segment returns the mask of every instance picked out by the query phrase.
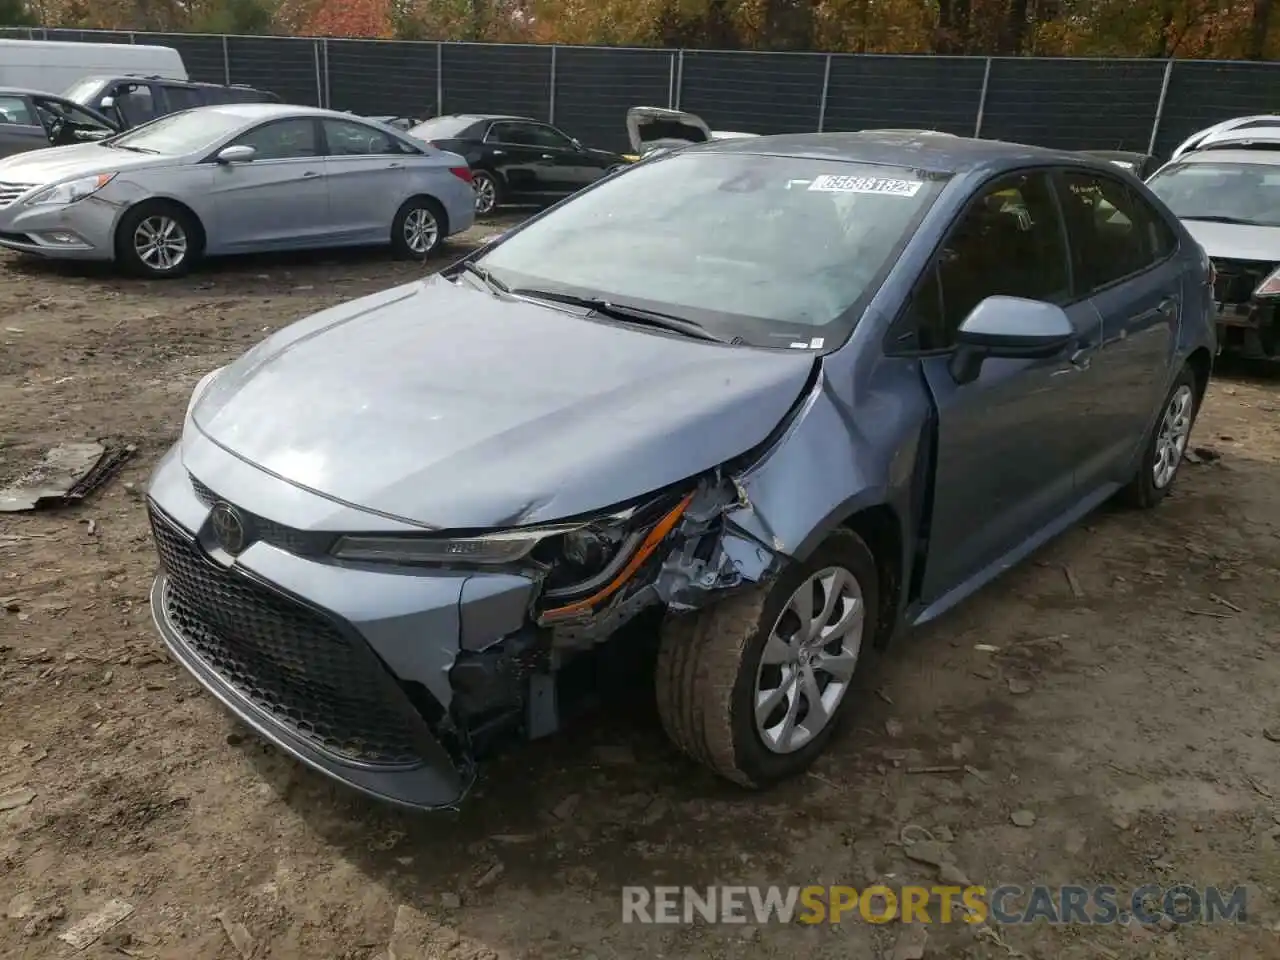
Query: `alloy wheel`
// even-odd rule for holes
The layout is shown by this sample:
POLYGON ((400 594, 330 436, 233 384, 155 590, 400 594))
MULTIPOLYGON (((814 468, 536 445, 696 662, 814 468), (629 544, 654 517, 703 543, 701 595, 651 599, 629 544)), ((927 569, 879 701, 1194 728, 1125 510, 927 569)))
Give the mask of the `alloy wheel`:
POLYGON ((420 207, 409 211, 405 218, 403 229, 405 243, 413 253, 424 256, 430 252, 437 243, 439 232, 437 220, 430 210, 420 207))
POLYGON ((1158 489, 1163 489, 1171 483, 1184 455, 1191 430, 1194 401, 1192 389, 1188 384, 1181 384, 1172 396, 1160 422, 1155 448, 1155 453, 1152 471, 1152 483, 1158 489))
POLYGON ((479 174, 474 177, 473 184, 475 195, 475 209, 477 214, 485 215, 493 211, 496 204, 496 184, 488 175, 479 174))
POLYGON ((788 754, 801 749, 828 725, 848 690, 862 645, 866 611, 861 586, 849 569, 832 566, 818 571, 801 584, 792 594, 772 628, 761 654, 754 689, 754 715, 756 730, 764 746, 773 753, 788 754))
POLYGON ((149 269, 158 273, 169 272, 180 266, 188 255, 189 239, 183 226, 175 218, 162 214, 157 214, 143 219, 135 229, 133 237, 134 249, 140 261, 149 269))

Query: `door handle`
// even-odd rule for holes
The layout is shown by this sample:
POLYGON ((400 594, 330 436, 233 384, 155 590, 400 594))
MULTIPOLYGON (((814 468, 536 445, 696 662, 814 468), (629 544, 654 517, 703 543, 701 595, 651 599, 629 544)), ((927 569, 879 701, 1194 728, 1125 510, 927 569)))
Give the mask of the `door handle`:
POLYGON ((1158 310, 1162 315, 1169 316, 1175 314, 1179 304, 1179 298, 1171 296, 1161 301, 1158 310))
POLYGON ((496 149, 492 151, 492 156, 502 156, 506 152, 500 149, 496 149))
POLYGON ((403 163, 399 162, 394 162, 389 164, 388 165, 388 169, 400 169, 403 167, 403 163))
POLYGON ((314 171, 305 171, 302 175, 303 179, 314 178, 319 176, 318 172, 314 171))
POLYGON ((547 160, 551 160, 555 159, 554 155, 550 154, 542 154, 540 159, 547 160))

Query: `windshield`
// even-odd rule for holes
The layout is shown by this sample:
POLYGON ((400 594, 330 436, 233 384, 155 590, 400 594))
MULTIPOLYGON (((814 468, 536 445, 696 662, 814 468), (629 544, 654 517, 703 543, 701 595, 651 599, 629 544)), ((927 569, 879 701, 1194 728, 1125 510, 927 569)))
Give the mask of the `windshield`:
POLYGON ((1148 181, 1148 186, 1180 219, 1205 219, 1245 224, 1280 227, 1280 164, 1236 162, 1197 162, 1172 165, 1159 172, 1148 181))
POLYGON ((107 141, 110 146, 166 155, 180 155, 190 153, 211 145, 220 139, 244 126, 246 122, 244 117, 214 109, 198 109, 164 116, 107 141))
POLYGON ((844 340, 857 317, 853 307, 864 304, 940 189, 941 178, 903 167, 729 153, 682 153, 636 166, 582 194, 509 236, 477 262, 508 287, 543 289, 647 308, 694 321, 727 340, 738 336, 755 345, 832 348, 844 340))
POLYGON ((414 137, 427 140, 460 138, 472 127, 478 122, 475 118, 443 117, 428 120, 412 128, 409 132, 414 137))
POLYGON ((97 108, 97 104, 92 100, 100 90, 103 84, 102 78, 90 78, 79 80, 60 94, 65 99, 84 104, 97 108))

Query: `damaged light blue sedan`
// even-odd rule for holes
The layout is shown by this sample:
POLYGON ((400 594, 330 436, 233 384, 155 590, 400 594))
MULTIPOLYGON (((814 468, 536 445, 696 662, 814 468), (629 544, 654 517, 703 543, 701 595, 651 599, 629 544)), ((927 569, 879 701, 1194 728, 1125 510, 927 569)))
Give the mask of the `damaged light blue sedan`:
POLYGON ((1141 182, 1106 160, 1009 144, 903 131, 751 138, 692 146, 619 172, 520 226, 440 274, 324 311, 285 328, 197 384, 178 443, 157 466, 148 502, 162 569, 151 594, 155 621, 170 652, 240 719, 303 763, 372 796, 419 809, 456 806, 473 782, 477 761, 500 742, 551 734, 580 700, 575 666, 657 636, 655 691, 665 729, 684 752, 735 783, 757 788, 800 772, 830 744, 861 661, 902 629, 935 618, 1116 493, 1141 508, 1158 504, 1173 484, 1215 356, 1209 264, 1199 246, 1141 182))

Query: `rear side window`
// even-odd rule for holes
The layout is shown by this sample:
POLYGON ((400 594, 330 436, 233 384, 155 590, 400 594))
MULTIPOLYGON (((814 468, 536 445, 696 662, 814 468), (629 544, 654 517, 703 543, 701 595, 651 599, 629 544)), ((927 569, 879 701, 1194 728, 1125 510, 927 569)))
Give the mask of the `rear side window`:
POLYGON ((163 89, 168 103, 169 112, 175 112, 195 108, 205 105, 206 101, 198 90, 186 87, 166 85, 163 89))
POLYGON ((1127 277, 1145 271, 1173 254, 1178 240, 1164 219, 1150 204, 1127 185, 1100 175, 1068 171, 1062 175, 1061 201, 1072 247, 1072 259, 1077 294, 1085 296, 1127 277))
POLYGON ((114 95, 116 108, 130 126, 139 126, 163 115, 151 88, 148 84, 134 83, 118 84, 114 95))
POLYGON ((0 95, 0 124, 38 125, 38 121, 33 115, 25 98, 16 96, 0 95))

